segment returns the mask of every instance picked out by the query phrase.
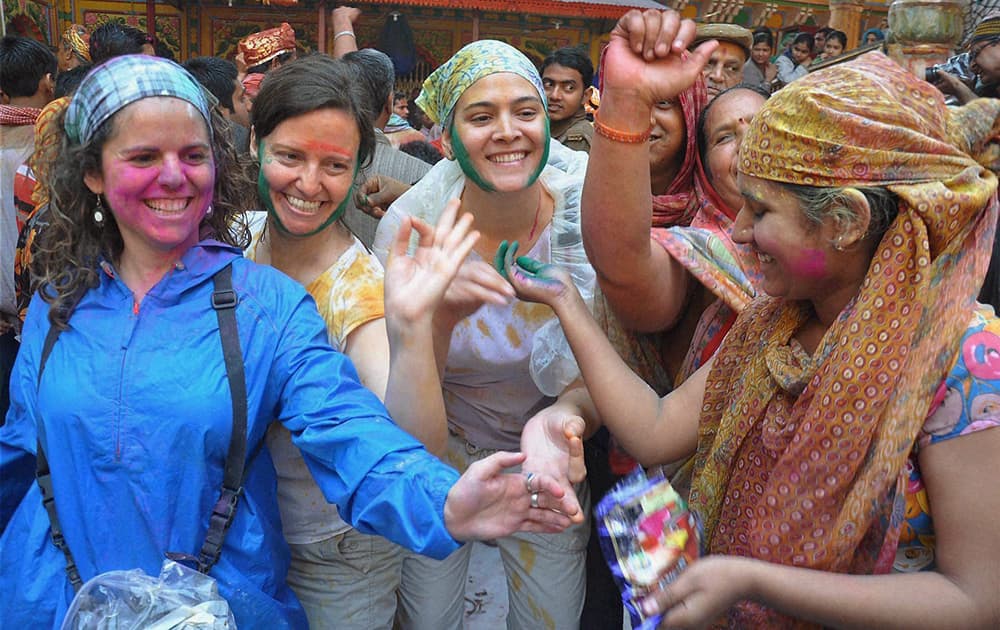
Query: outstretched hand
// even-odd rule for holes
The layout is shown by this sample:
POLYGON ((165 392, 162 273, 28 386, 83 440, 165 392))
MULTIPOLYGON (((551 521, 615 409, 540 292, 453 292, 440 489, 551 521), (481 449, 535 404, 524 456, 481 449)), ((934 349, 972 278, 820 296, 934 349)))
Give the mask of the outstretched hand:
POLYGON ((470 213, 456 219, 460 201, 454 199, 447 204, 434 228, 416 217, 404 217, 391 248, 385 268, 385 310, 388 323, 400 322, 411 323, 422 320, 429 323, 460 267, 479 238, 479 232, 470 229, 474 218, 470 213), (419 236, 417 248, 412 255, 407 254, 411 233, 415 230, 419 236))
POLYGON ((545 475, 556 480, 566 492, 568 498, 576 498, 573 484, 581 482, 586 477, 586 469, 584 461, 583 438, 585 423, 580 415, 565 410, 559 402, 539 412, 526 423, 521 434, 521 449, 526 458, 521 469, 540 475, 545 475))
POLYGON ((518 299, 545 304, 559 312, 559 306, 574 299, 581 299, 568 271, 555 265, 543 263, 527 256, 517 256, 518 242, 509 243, 505 240, 501 242, 494 259, 494 265, 498 272, 509 281, 517 293, 518 299))
POLYGON ((536 475, 530 479, 530 493, 527 476, 519 473, 503 473, 505 469, 517 466, 524 461, 524 454, 499 452, 471 465, 449 492, 444 507, 445 523, 452 536, 458 540, 484 540, 506 536, 518 531, 556 533, 583 519, 574 494, 568 495, 560 484, 546 475, 536 475), (533 495, 538 506, 531 506, 533 495))
POLYGON ((692 51, 687 50, 696 35, 696 26, 693 21, 681 18, 675 10, 648 10, 644 12, 632 10, 621 17, 610 34, 610 41, 603 54, 602 67, 602 96, 619 89, 635 93, 645 103, 651 105, 664 100, 671 100, 695 83, 718 44, 714 39, 704 42, 692 51))

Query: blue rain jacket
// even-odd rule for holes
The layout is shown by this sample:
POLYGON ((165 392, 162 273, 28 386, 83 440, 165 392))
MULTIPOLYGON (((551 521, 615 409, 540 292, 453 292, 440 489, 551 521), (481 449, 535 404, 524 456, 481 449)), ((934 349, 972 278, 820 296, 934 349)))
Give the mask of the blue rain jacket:
POLYGON ((40 385, 36 383, 41 348, 48 328, 47 305, 36 295, 29 311, 11 383, 11 407, 0 437, 0 628, 58 628, 73 596, 62 555, 52 543, 49 523, 34 476, 37 421, 43 424, 59 519, 84 581, 104 571, 139 568, 155 577, 167 551, 198 554, 220 488, 232 424, 231 401, 216 316, 210 301, 213 273, 231 262, 248 393, 248 472, 246 485, 220 559, 211 572, 233 610, 239 628, 306 628, 305 615, 284 581, 289 559, 280 528, 275 475, 266 447, 256 451, 273 420, 285 423, 324 493, 349 523, 363 532, 378 534, 419 552, 441 559, 458 547, 443 524, 444 498, 458 476, 392 422, 380 401, 361 385, 350 361, 328 345, 325 325, 305 289, 279 272, 244 260, 239 251, 211 240, 195 245, 135 308, 131 292, 106 264, 98 287, 86 293, 49 357, 40 385))

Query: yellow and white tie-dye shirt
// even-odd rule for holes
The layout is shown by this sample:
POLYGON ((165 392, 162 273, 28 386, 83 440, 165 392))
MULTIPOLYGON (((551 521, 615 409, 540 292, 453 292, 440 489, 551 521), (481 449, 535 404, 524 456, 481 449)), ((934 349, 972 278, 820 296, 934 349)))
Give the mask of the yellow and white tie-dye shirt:
MULTIPOLYGON (((322 274, 306 288, 315 300, 320 314, 326 323, 330 344, 338 350, 343 351, 348 337, 353 330, 366 323, 384 317, 383 267, 375 257, 355 238, 351 246, 322 274)), ((292 444, 289 431, 278 422, 268 430, 267 443, 278 477, 278 497, 283 529, 286 540, 293 544, 307 544, 327 539, 350 528, 339 516, 336 506, 328 503, 313 479, 297 447, 292 444)), ((261 233, 256 233, 246 255, 249 259, 254 260, 261 233)))

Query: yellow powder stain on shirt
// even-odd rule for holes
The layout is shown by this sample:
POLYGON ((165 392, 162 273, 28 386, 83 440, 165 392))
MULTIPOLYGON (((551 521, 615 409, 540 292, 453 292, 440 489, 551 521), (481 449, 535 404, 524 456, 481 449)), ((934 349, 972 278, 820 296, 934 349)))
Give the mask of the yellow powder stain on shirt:
POLYGON ((512 590, 517 591, 521 591, 523 584, 519 574, 515 572, 510 572, 508 576, 512 590))
POLYGON ((484 337, 488 338, 492 338, 491 332, 484 319, 479 319, 476 324, 479 331, 484 337))
POLYGON ((526 573, 531 573, 537 559, 537 555, 535 549, 530 543, 523 541, 519 541, 519 554, 521 558, 523 567, 526 573))
POLYGON ((518 333, 512 324, 507 324, 506 329, 506 335, 507 339, 513 348, 518 348, 522 345, 522 341, 518 333))
POLYGON ((551 308, 545 305, 520 301, 516 301, 514 305, 512 311, 515 318, 521 319, 530 327, 536 327, 555 316, 551 308))

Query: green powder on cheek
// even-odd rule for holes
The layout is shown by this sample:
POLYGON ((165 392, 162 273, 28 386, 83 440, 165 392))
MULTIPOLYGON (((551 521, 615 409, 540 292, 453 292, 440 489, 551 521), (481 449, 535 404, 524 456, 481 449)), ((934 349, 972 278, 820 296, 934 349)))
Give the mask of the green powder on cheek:
MULTIPOLYGON (((454 121, 452 121, 449 131, 456 160, 466 177, 486 192, 495 192, 495 187, 484 180, 480 174, 475 170, 468 152, 454 126, 454 121)), ((527 188, 535 183, 547 164, 549 155, 550 135, 549 121, 547 115, 544 120, 545 124, 545 130, 543 135, 544 149, 541 160, 523 188, 527 188)))
MULTIPOLYGON (((354 185, 353 181, 344 198, 333 212, 319 227, 305 234, 297 234, 289 230, 281 221, 275 210, 270 194, 271 190, 263 171, 265 161, 263 139, 258 142, 258 157, 260 164, 257 184, 259 197, 264 205, 269 217, 274 223, 278 230, 287 235, 304 238, 317 234, 342 217, 354 190, 354 185)), ((352 180, 356 179, 358 171, 358 162, 355 155, 355 166, 352 180)))

